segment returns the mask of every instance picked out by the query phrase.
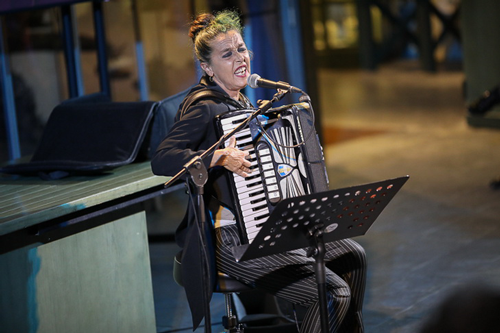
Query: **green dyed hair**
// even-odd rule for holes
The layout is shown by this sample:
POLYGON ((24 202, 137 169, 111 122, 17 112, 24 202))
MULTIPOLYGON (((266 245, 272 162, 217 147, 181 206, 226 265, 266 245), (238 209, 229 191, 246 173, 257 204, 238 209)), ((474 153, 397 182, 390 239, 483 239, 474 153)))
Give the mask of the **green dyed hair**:
POLYGON ((205 13, 198 15, 196 19, 192 22, 189 34, 193 42, 195 54, 197 58, 200 62, 209 62, 211 57, 212 50, 209 44, 209 42, 216 38, 219 34, 234 30, 241 34, 243 30, 240 21, 239 15, 233 11, 226 10, 215 14, 215 16, 211 14, 205 13))

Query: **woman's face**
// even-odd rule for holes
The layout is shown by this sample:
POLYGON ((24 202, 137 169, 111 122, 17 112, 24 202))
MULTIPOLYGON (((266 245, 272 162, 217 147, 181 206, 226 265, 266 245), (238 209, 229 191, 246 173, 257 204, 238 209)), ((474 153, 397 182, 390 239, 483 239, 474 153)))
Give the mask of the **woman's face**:
POLYGON ((214 39, 210 43, 212 50, 210 63, 201 63, 202 68, 209 76, 213 76, 214 80, 231 98, 238 99, 240 89, 243 89, 247 84, 247 78, 250 74, 250 59, 248 51, 244 42, 241 36, 237 31, 232 30, 225 33, 221 33, 214 39))

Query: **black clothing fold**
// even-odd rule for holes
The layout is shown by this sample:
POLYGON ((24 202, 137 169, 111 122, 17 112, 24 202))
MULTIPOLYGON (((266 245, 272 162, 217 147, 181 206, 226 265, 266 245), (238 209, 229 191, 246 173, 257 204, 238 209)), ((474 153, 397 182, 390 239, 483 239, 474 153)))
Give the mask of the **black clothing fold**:
MULTIPOLYGON (((175 175, 193 158, 200 155, 220 139, 216 132, 215 121, 216 116, 222 113, 247 107, 247 103, 239 103, 229 97, 220 87, 203 77, 198 85, 193 87, 180 106, 175 118, 175 122, 168 135, 160 144, 151 162, 153 174, 171 176, 175 175), (184 104, 190 96, 201 90, 215 90, 223 93, 227 99, 221 99, 217 97, 207 98, 199 101, 182 112, 184 104)), ((193 198, 191 196, 187 213, 176 231, 176 242, 183 249, 182 262, 182 274, 188 300, 193 318, 193 324, 196 328, 203 318, 203 305, 199 298, 204 289, 203 280, 203 262, 201 256, 200 235, 198 230, 193 198)), ((215 216, 218 211, 212 211, 222 204, 231 210, 233 209, 229 186, 225 173, 225 168, 221 167, 209 168, 212 155, 205 157, 203 161, 208 171, 209 177, 204 189, 203 197, 206 211, 207 224, 212 222, 210 216, 215 216), (217 204, 212 204, 214 199, 217 204)), ((202 235, 208 242, 210 251, 209 255, 210 269, 208 274, 209 280, 209 289, 208 302, 211 298, 215 276, 214 245, 212 239, 212 231, 205 229, 202 235)), ((244 100, 247 98, 241 95, 244 100)))

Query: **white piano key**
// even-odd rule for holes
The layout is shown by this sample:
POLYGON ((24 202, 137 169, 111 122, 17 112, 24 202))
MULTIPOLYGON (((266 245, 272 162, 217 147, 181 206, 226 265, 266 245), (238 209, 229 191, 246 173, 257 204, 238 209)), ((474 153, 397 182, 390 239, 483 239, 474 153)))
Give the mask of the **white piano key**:
POLYGON ((247 151, 253 149, 253 144, 246 144, 242 146, 237 145, 238 148, 243 151, 247 151))
POLYGON ((246 144, 253 141, 251 137, 244 137, 246 138, 238 139, 237 138, 236 144, 239 145, 246 144))
POLYGON ((261 216, 264 216, 269 214, 269 210, 266 206, 266 208, 256 211, 255 211, 251 214, 247 214, 244 219, 246 221, 250 222, 254 221, 259 220, 261 216))
POLYGON ((241 180, 237 182, 235 180, 235 186, 238 192, 239 191, 241 187, 241 191, 245 191, 247 189, 254 186, 252 186, 252 185, 256 186, 260 181, 261 183, 261 179, 257 178, 252 179, 248 181, 247 181, 243 178, 242 182, 241 180))
POLYGON ((239 187, 244 183, 250 184, 254 182, 255 179, 257 179, 261 180, 261 177, 258 177, 258 173, 251 172, 253 173, 247 177, 243 177, 239 175, 235 174, 234 179, 235 185, 236 183, 238 188, 239 187))
POLYGON ((245 191, 238 192, 238 198, 242 200, 249 198, 255 197, 263 193, 264 193, 264 188, 262 184, 259 185, 261 186, 255 186, 250 189, 248 189, 245 191))
POLYGON ((223 125, 231 124, 235 122, 236 121, 241 121, 246 119, 247 117, 248 119, 249 114, 243 113, 242 114, 236 115, 232 117, 221 119, 220 122, 223 125))
POLYGON ((244 209, 248 206, 246 205, 252 205, 254 206, 256 204, 251 204, 252 201, 254 201, 265 198, 265 193, 261 193, 261 194, 254 196, 243 198, 240 197, 240 200, 239 200, 241 208, 244 209))
POLYGON ((252 208, 243 211, 241 212, 243 217, 246 218, 248 218, 252 216, 260 216, 260 214, 265 214, 265 210, 269 211, 268 210, 267 205, 264 207, 262 207, 256 210, 250 209, 252 208))
MULTIPOLYGON (((233 135, 237 140, 241 138, 250 137, 251 137, 251 132, 249 128, 245 128, 233 134, 233 135)), ((232 130, 232 128, 224 131, 224 134, 226 134, 232 130)))
POLYGON ((249 225, 245 224, 245 230, 247 233, 247 235, 253 233, 258 233, 258 232, 266 222, 267 220, 267 218, 260 221, 257 223, 252 223, 252 225, 249 225))
POLYGON ((255 229, 251 231, 253 232, 247 233, 247 237, 249 241, 249 243, 252 243, 255 238, 260 230, 262 228, 255 229))
POLYGON ((225 134, 234 129, 235 127, 240 126, 240 125, 242 121, 238 121, 240 122, 233 123, 229 123, 225 125, 222 126, 223 130, 223 131, 225 134))
POLYGON ((254 186, 248 187, 241 187, 236 189, 237 192, 239 197, 244 196, 248 194, 257 193, 264 190, 263 184, 261 183, 257 184, 254 184, 254 186))
POLYGON ((246 228, 247 236, 251 236, 251 237, 255 238, 255 237, 262 228, 262 221, 260 224, 256 225, 248 226, 250 227, 246 228))
POLYGON ((259 226, 259 227, 266 222, 269 217, 270 216, 266 216, 264 217, 256 220, 251 218, 249 220, 245 222, 245 229, 247 230, 252 228, 253 227, 259 226))
POLYGON ((251 135, 251 132, 249 128, 245 128, 240 131, 234 134, 236 138, 251 135))
POLYGON ((250 190, 243 192, 238 193, 238 199, 243 201, 244 200, 250 199, 251 200, 256 197, 261 195, 261 194, 265 193, 263 188, 261 187, 254 191, 250 190))

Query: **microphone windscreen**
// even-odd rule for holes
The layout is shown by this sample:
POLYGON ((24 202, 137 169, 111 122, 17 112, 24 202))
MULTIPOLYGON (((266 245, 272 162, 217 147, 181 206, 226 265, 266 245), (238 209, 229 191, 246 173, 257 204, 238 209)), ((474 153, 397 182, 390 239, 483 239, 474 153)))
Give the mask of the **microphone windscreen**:
POLYGON ((257 88, 258 88, 258 83, 257 83, 260 78, 261 78, 258 74, 254 73, 255 74, 252 74, 248 77, 247 82, 250 87, 254 89, 257 88))

